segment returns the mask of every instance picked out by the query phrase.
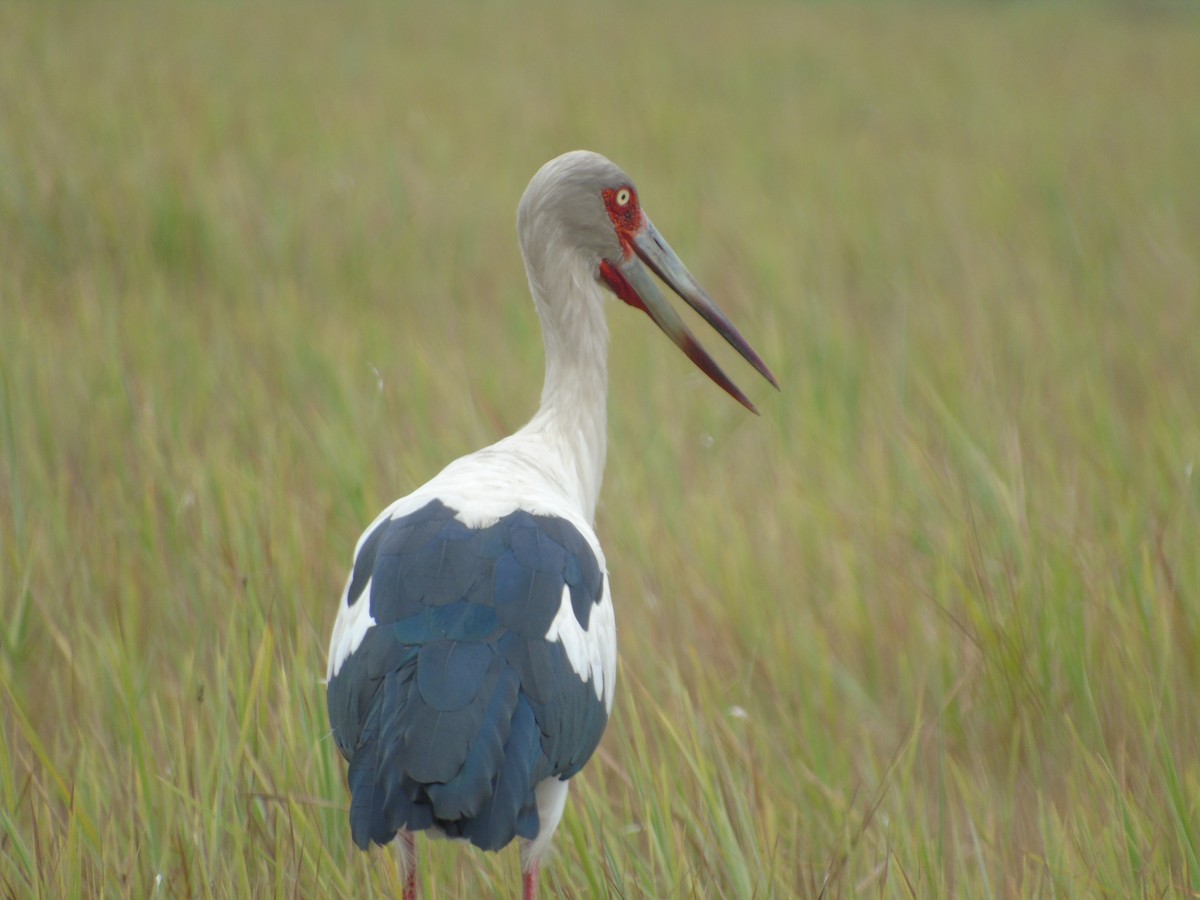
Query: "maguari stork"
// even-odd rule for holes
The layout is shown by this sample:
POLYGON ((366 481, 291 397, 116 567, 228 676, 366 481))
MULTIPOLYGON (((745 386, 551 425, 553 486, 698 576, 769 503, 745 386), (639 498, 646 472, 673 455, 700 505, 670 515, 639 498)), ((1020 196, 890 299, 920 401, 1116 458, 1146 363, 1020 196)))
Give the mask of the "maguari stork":
POLYGON ((569 784, 597 748, 612 708, 617 665, 614 612, 604 554, 592 527, 606 456, 607 342, 604 289, 647 314, 705 374, 751 411, 758 412, 695 339, 657 287, 652 272, 693 308, 773 385, 779 385, 765 363, 709 298, 644 213, 633 181, 608 158, 577 150, 548 161, 532 178, 519 204, 517 225, 529 285, 542 327, 546 367, 540 407, 530 422, 511 436, 451 463, 431 480, 383 510, 359 539, 333 631, 327 670, 327 698, 333 736, 348 764, 351 836, 359 848, 399 841, 405 900, 416 897, 414 833, 459 839, 493 852, 520 838, 524 898, 536 898, 539 864, 562 817, 569 784))

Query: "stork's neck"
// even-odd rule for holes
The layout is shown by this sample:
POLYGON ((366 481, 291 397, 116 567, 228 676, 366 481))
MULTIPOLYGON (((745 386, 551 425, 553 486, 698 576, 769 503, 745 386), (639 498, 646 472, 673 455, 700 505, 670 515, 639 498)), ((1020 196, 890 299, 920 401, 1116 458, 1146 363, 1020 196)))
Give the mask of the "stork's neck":
POLYGON ((604 312, 605 300, 600 287, 587 269, 568 255, 558 258, 559 265, 538 265, 542 260, 529 260, 530 285, 541 320, 546 360, 546 372, 539 411, 521 433, 544 444, 553 473, 549 473, 578 505, 589 523, 593 521, 602 481, 606 452, 606 422, 608 333, 604 312))

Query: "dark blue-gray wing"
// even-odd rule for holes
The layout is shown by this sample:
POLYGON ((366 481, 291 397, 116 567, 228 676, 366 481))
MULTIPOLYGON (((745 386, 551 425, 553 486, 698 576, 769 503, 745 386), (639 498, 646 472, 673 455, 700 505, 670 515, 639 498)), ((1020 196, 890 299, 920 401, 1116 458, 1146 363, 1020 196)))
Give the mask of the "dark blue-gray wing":
POLYGON ((539 825, 534 789, 546 777, 572 778, 594 752, 607 722, 607 707, 595 684, 580 677, 569 654, 581 651, 547 635, 566 602, 585 640, 614 640, 595 631, 612 618, 591 616, 603 599, 603 573, 587 540, 568 520, 516 511, 486 528, 470 529, 443 502, 433 501, 416 512, 378 524, 359 547, 341 616, 354 615, 356 603, 368 602, 373 624, 329 679, 327 700, 335 740, 349 764, 352 836, 359 847, 389 842, 401 827, 413 831, 435 826, 486 849, 499 849, 517 836, 535 838, 539 825))

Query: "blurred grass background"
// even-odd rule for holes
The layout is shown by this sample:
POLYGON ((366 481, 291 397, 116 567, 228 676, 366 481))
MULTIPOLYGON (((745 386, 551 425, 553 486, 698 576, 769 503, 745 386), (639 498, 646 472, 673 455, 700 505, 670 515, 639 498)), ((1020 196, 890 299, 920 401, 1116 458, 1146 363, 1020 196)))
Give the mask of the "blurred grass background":
MULTIPOLYGON (((457 456, 517 428, 532 414, 541 382, 541 341, 515 243, 514 209, 526 181, 546 158, 579 146, 602 151, 631 172, 656 223, 775 370, 785 389, 776 396, 730 361, 765 413, 755 420, 695 372, 642 317, 614 307, 609 469, 598 524, 612 570, 621 639, 621 686, 600 754, 578 780, 542 886, 561 896, 1159 897, 1200 893, 1200 17, 1188 4, 350 4, 7 4, 0 8, 0 888, 4 896, 398 896, 395 861, 351 847, 344 776, 324 715, 325 648, 355 538, 377 510, 457 456)), ((420 861, 428 897, 516 894, 518 859, 425 843, 420 861)))

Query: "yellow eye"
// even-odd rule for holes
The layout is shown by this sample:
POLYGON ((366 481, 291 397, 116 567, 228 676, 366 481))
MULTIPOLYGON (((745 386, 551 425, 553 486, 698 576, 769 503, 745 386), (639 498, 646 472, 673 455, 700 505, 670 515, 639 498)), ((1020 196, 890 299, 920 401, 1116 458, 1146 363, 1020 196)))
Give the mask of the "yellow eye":
POLYGON ((631 197, 631 191, 627 188, 622 188, 617 191, 615 198, 616 204, 621 207, 625 207, 629 204, 631 197))

